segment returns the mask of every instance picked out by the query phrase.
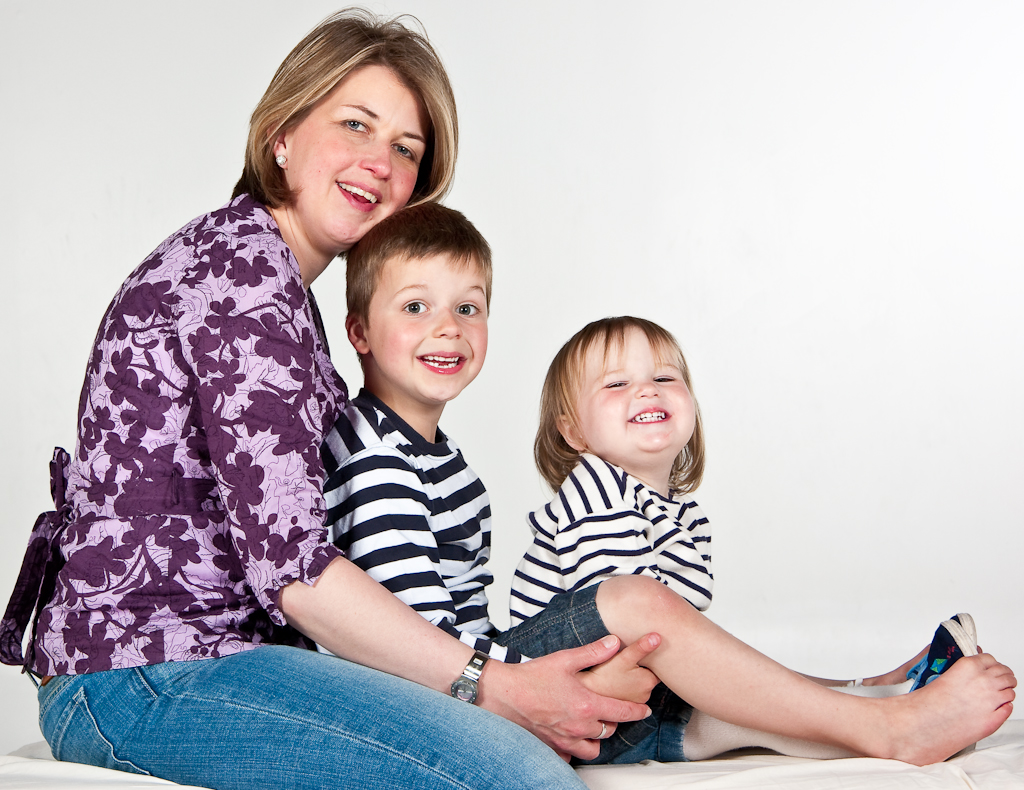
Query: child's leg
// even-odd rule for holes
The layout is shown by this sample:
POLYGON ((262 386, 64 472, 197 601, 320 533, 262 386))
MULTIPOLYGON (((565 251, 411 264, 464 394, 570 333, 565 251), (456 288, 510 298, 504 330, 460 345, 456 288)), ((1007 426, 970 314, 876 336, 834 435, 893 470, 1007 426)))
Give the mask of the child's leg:
MULTIPOLYGON (((683 755, 688 760, 705 760, 735 749, 755 747, 770 749, 784 755, 817 759, 832 759, 858 756, 844 748, 797 739, 727 723, 699 710, 694 710, 686 726, 683 744, 683 755)), ((833 690, 858 696, 887 697, 908 693, 912 681, 907 681, 898 685, 874 686, 835 686, 833 690)))
POLYGON ((723 631, 663 585, 654 580, 630 575, 602 582, 597 597, 598 609, 608 629, 628 644, 652 631, 662 635, 662 645, 645 662, 667 685, 696 708, 728 723, 845 748, 856 754, 897 759, 921 765, 940 761, 995 731, 1009 715, 1016 682, 1011 671, 986 654, 960 660, 933 684, 911 694, 885 699, 865 699, 836 692, 788 670, 723 631))

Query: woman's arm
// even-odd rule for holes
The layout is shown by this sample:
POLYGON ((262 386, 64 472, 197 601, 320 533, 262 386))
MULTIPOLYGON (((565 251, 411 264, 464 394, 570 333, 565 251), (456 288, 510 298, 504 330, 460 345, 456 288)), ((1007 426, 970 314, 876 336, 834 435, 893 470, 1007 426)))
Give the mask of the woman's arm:
MULTIPOLYGON (((280 590, 279 604, 289 623, 320 644, 344 658, 424 685, 446 694, 473 654, 473 650, 429 623, 345 559, 335 559, 313 586, 295 582, 280 590)), ((645 718, 650 712, 646 705, 599 696, 583 686, 577 673, 613 658, 620 642, 610 636, 601 642, 516 665, 488 661, 481 678, 478 705, 526 728, 557 751, 588 759, 596 757, 600 746, 594 740, 602 730, 600 722, 619 722, 645 718)))

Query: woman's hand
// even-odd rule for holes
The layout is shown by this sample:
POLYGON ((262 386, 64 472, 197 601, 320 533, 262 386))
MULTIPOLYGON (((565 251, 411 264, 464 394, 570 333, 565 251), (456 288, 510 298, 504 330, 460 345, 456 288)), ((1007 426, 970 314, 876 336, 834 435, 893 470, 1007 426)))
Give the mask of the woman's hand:
MULTIPOLYGON (((602 696, 588 689, 582 680, 586 669, 605 664, 616 657, 620 643, 616 637, 609 636, 598 642, 575 649, 562 651, 522 664, 505 664, 495 661, 488 661, 480 681, 480 695, 477 704, 527 729, 560 754, 593 760, 599 753, 599 738, 614 731, 614 723, 643 719, 650 715, 650 709, 644 704, 602 696)), ((633 656, 651 651, 634 645, 633 656)))
POLYGON ((658 634, 648 634, 620 652, 611 659, 579 675, 580 681, 590 690, 599 695, 643 704, 647 702, 653 689, 660 681, 654 673, 640 665, 642 661, 660 645, 661 639, 658 634))

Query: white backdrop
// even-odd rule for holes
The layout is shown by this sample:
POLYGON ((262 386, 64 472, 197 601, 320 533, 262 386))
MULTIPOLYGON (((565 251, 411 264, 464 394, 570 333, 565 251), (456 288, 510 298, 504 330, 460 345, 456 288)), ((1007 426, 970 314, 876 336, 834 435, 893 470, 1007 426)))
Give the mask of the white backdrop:
MULTIPOLYGON (((975 614, 983 646, 1023 673, 1022 602, 1024 391, 1024 222, 1024 4, 927 0, 655 2, 502 3, 408 0, 371 8, 418 15, 449 68, 459 105, 463 143, 451 205, 468 213, 492 243, 497 258, 490 355, 482 375, 441 421, 491 488, 495 517, 494 616, 504 624, 509 578, 528 537, 523 515, 546 499, 530 458, 541 377, 557 347, 584 323, 602 315, 633 313, 661 322, 677 334, 690 361, 707 428, 710 465, 697 499, 714 522, 716 595, 710 616, 741 637, 798 669, 837 677, 889 670, 928 641, 937 621, 963 609, 975 614)), ((335 3, 183 0, 170 4, 3 1, 0 7, 0 141, 7 305, 3 310, 3 518, 0 522, 0 595, 11 590, 32 520, 49 506, 46 465, 54 444, 73 447, 78 390, 97 321, 122 278, 161 240, 194 216, 225 203, 239 173, 249 113, 284 55, 335 3)), ((0 754, 38 738, 30 683, 8 667, 0 671, 0 754)), ((338 264, 315 285, 345 378, 356 386, 359 371, 342 335, 344 273, 338 264)))

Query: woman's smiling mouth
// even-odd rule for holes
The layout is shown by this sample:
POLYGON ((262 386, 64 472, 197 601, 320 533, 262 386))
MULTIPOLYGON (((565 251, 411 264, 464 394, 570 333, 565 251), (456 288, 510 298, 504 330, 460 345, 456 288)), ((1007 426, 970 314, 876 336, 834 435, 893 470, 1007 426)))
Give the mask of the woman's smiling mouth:
POLYGON ((340 182, 336 182, 340 189, 365 200, 372 204, 376 204, 379 199, 377 195, 352 185, 340 182))

